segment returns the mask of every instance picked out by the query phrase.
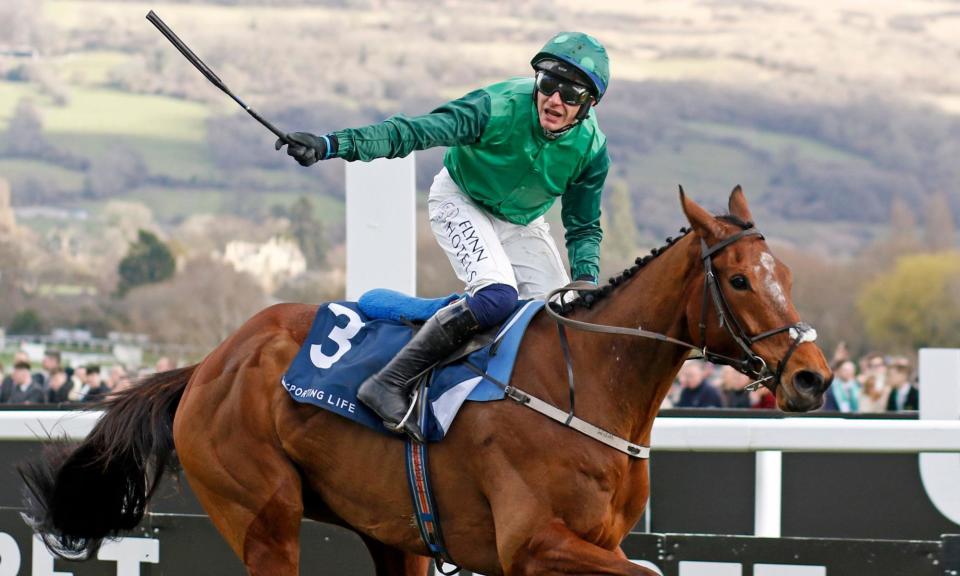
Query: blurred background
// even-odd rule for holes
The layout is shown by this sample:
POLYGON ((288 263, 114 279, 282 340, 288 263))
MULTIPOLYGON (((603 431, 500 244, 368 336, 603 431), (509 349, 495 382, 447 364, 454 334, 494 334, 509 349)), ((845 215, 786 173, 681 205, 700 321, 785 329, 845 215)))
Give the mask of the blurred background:
MULTIPOLYGON (((730 189, 741 183, 774 252, 794 270, 793 298, 804 319, 817 327, 827 356, 843 341, 847 358, 874 352, 913 356, 918 347, 960 346, 960 261, 956 231, 960 196, 960 1, 741 0, 483 2, 476 0, 232 0, 133 2, 114 0, 3 0, 0 4, 0 329, 0 363, 29 341, 68 350, 132 343, 145 351, 138 364, 173 355, 180 362, 201 356, 258 309, 277 301, 319 302, 344 297, 344 164, 332 160, 304 169, 273 148, 274 137, 201 76, 143 17, 152 8, 241 98, 283 129, 321 133, 378 121, 397 113, 420 114, 487 83, 530 73, 529 58, 559 30, 582 29, 605 43, 612 61, 612 86, 597 111, 613 162, 604 197, 603 279, 615 274, 686 224, 677 202, 677 184, 713 211, 723 211, 730 189)), ((419 295, 444 294, 461 289, 420 212, 419 295)), ((418 153, 418 189, 422 200, 441 163, 442 149, 418 153)), ((550 215, 559 234, 559 202, 550 215)))

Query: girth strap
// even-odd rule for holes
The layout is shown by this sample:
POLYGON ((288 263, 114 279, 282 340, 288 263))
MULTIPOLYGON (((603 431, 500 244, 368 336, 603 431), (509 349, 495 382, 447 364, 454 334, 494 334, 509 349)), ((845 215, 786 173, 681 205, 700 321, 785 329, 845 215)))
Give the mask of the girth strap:
MULTIPOLYGON (((408 436, 406 440, 406 458, 407 478, 413 500, 416 522, 422 539, 435 559, 437 570, 446 575, 454 575, 462 569, 458 566, 448 572, 443 570, 443 563, 454 564, 443 540, 439 516, 430 484, 427 449, 427 444, 417 442, 408 436)), ((426 430, 426 418, 428 411, 424 404, 419 411, 421 430, 426 430)), ((418 399, 425 399, 427 395, 424 383, 421 383, 418 399)))

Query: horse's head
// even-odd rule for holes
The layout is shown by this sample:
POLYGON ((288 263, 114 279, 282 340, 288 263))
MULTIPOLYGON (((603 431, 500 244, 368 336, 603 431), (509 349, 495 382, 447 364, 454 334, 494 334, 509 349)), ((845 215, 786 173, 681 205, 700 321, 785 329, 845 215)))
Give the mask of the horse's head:
POLYGON ((697 238, 693 239, 704 265, 688 287, 687 320, 690 333, 696 343, 705 348, 711 359, 724 357, 739 369, 765 379, 764 384, 776 394, 778 406, 785 411, 809 411, 822 406, 823 395, 831 380, 831 374, 822 351, 814 343, 816 332, 801 321, 791 299, 791 271, 772 254, 763 237, 754 226, 747 202, 741 189, 738 185, 729 196, 729 215, 716 218, 679 190, 683 209, 697 238))

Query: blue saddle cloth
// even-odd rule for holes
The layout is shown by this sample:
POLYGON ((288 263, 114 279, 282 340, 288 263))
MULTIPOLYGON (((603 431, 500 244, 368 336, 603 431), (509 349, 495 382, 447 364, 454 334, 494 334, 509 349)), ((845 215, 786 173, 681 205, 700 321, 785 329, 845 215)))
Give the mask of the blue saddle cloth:
MULTIPOLYGON (((414 299, 407 302, 413 307, 370 306, 365 294, 359 303, 333 302, 320 306, 307 339, 283 377, 282 384, 296 402, 313 404, 383 433, 390 434, 378 416, 357 400, 356 391, 364 380, 388 362, 410 339, 413 333, 410 326, 394 318, 423 319, 405 315, 397 310, 420 310, 424 314, 435 307, 414 299)), ((523 334, 532 318, 543 307, 543 300, 521 302, 503 326, 492 343, 472 353, 462 361, 434 370, 429 383, 427 424, 423 431, 428 441, 438 441, 444 437, 464 400, 488 401, 504 399, 504 391, 463 364, 467 361, 500 382, 506 383, 510 376, 523 334)))

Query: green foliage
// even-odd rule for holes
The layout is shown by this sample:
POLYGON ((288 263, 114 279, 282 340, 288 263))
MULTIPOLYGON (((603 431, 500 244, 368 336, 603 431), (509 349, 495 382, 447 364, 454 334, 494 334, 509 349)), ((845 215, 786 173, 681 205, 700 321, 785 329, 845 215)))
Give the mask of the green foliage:
POLYGON ((175 260, 169 248, 152 233, 141 229, 137 242, 131 244, 128 254, 121 260, 118 269, 120 279, 117 290, 118 295, 122 297, 132 288, 142 285, 161 282, 174 276, 175 268, 175 260))
POLYGON ((135 150, 118 145, 113 147, 107 154, 98 158, 92 162, 87 175, 85 190, 89 196, 99 198, 111 198, 125 195, 131 190, 135 188, 143 181, 146 171, 146 165, 143 159, 135 150))
POLYGON ((49 146, 44 138, 42 118, 32 102, 25 98, 19 101, 8 125, 5 137, 5 152, 11 155, 21 156, 40 155, 44 153, 49 146))
POLYGON ((27 308, 20 311, 13 317, 8 327, 9 334, 28 334, 32 335, 41 334, 45 331, 46 326, 44 320, 38 311, 31 308, 27 308))
POLYGON ((892 271, 880 275, 863 287, 858 298, 857 307, 863 319, 872 343, 882 349, 906 352, 922 347, 960 347, 960 251, 932 254, 919 254, 901 257, 892 271))

